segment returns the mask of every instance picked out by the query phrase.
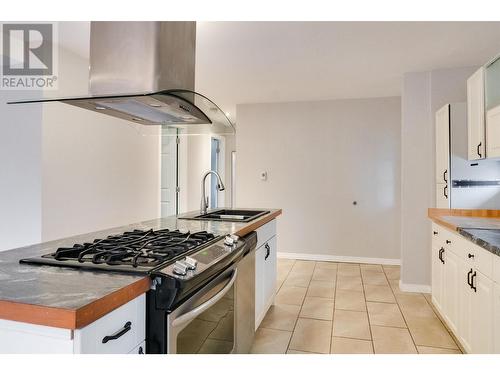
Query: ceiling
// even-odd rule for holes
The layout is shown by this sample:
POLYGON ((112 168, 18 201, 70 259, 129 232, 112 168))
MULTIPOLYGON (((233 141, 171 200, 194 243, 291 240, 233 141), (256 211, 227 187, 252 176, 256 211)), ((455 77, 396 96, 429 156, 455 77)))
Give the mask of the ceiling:
POLYGON ((401 92, 401 79, 405 72, 421 71, 464 66, 481 65, 500 52, 500 22, 197 22, 196 90, 211 98, 235 120, 236 104, 288 101, 303 101, 348 98, 398 96, 401 92))

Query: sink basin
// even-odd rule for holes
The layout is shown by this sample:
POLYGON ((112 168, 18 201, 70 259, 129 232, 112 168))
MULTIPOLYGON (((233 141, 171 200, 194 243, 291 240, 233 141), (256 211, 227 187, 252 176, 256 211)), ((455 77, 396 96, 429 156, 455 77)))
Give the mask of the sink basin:
POLYGON ((196 220, 216 221, 239 222, 249 222, 253 220, 270 212, 270 211, 251 210, 225 209, 221 209, 219 210, 211 211, 206 214, 200 215, 182 217, 179 219, 196 220))

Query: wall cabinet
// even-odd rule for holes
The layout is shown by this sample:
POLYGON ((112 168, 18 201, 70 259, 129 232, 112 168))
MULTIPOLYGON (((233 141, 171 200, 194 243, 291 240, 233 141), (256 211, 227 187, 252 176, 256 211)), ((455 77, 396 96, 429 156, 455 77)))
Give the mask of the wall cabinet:
POLYGON ((487 146, 486 153, 489 158, 500 157, 500 105, 487 111, 486 120, 486 132, 487 146))
POLYGON ((500 330, 494 318, 500 315, 500 306, 499 285, 493 281, 492 276, 493 255, 459 235, 437 225, 433 223, 432 267, 432 299, 433 303, 454 334, 460 341, 466 352, 471 353, 500 353, 500 330))
POLYGON ((485 85, 484 81, 485 69, 481 66, 467 81, 467 117, 468 139, 468 160, 474 160, 486 158, 485 116, 485 85))
POLYGON ((274 303, 274 299, 276 291, 277 263, 277 247, 276 224, 274 220, 257 229, 257 245, 255 261, 255 329, 257 329, 265 316, 270 306, 274 303))
POLYGON ((450 161, 450 104, 446 105, 436 112, 435 121, 435 130, 436 162, 436 208, 450 208, 449 201, 450 161))

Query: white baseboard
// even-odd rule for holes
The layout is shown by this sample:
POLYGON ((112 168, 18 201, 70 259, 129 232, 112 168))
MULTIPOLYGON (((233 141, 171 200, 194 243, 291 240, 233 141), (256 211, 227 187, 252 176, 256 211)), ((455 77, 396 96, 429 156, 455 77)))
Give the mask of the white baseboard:
POLYGON ((399 287, 401 291, 406 292, 427 293, 431 293, 431 286, 422 284, 407 284, 403 283, 400 279, 399 283, 399 287))
POLYGON ((283 252, 278 252, 276 257, 280 258, 301 260, 322 261, 331 261, 336 262, 355 263, 374 264, 391 265, 400 265, 400 259, 377 258, 359 257, 341 256, 318 254, 295 253, 283 252))

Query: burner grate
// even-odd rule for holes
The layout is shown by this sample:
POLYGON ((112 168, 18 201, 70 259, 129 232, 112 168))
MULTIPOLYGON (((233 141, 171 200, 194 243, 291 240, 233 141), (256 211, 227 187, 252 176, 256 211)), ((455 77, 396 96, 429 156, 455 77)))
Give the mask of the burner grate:
POLYGON ((49 258, 59 261, 76 261, 82 264, 92 264, 99 265, 143 267, 152 268, 176 258, 181 255, 210 242, 217 237, 213 234, 203 231, 193 233, 189 232, 171 231, 167 229, 153 231, 155 230, 135 230, 126 232, 121 235, 113 235, 103 239, 97 239, 90 243, 76 244, 71 247, 61 247, 54 253, 43 256, 45 258, 49 258))

